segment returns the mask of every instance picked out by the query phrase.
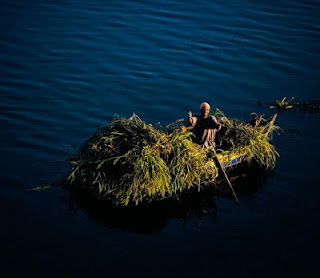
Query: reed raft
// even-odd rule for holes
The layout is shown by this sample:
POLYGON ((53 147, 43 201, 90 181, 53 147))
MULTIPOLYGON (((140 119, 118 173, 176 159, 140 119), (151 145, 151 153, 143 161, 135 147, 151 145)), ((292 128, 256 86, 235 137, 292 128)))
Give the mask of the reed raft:
POLYGON ((264 125, 253 126, 240 120, 227 118, 220 110, 216 114, 223 128, 218 133, 216 150, 212 148, 206 149, 193 142, 193 132, 182 133, 179 127, 179 122, 166 128, 158 129, 146 123, 134 114, 129 118, 116 118, 109 124, 101 128, 87 140, 70 160, 73 166, 67 177, 65 183, 66 187, 75 192, 80 191, 90 198, 110 201, 119 206, 138 205, 147 202, 160 200, 166 198, 178 198, 182 194, 190 189, 195 188, 199 191, 206 187, 212 187, 219 179, 219 171, 212 157, 216 156, 222 165, 237 155, 245 154, 246 160, 249 164, 254 159, 263 167, 270 170, 275 166, 277 153, 274 146, 270 143, 273 131, 279 128, 271 121, 264 125))

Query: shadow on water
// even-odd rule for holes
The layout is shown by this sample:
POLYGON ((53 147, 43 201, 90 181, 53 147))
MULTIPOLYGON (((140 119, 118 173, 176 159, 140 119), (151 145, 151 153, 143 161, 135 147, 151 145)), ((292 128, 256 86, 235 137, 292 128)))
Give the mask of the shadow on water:
MULTIPOLYGON (((147 203, 137 206, 132 205, 127 207, 117 206, 107 201, 88 199, 85 193, 68 191, 63 200, 68 210, 83 210, 87 216, 101 225, 113 228, 119 228, 125 231, 147 234, 159 232, 173 219, 181 219, 182 226, 185 226, 190 218, 196 218, 201 219, 204 215, 208 216, 214 220, 217 216, 218 208, 216 204, 216 198, 223 198, 235 201, 230 189, 226 183, 222 181, 214 186, 203 189, 200 193, 196 189, 192 189, 181 195, 178 200, 169 198, 153 203, 147 203)), ((254 164, 250 168, 250 172, 244 173, 244 166, 237 167, 228 173, 234 187, 238 194, 253 195, 262 187, 264 182, 268 175, 266 171, 262 170, 258 165, 254 164)))
MULTIPOLYGON (((147 234, 161 231, 168 223, 171 219, 178 218, 186 220, 189 214, 199 215, 203 214, 204 201, 198 198, 190 203, 168 199, 160 202, 144 204, 139 206, 132 206, 124 207, 116 206, 106 201, 89 200, 85 196, 78 194, 70 193, 69 199, 64 200, 68 203, 68 208, 72 210, 82 209, 88 216, 91 219, 102 225, 113 228, 119 228, 125 231, 147 234)), ((212 207, 216 206, 212 197, 211 203, 208 199, 207 201, 212 207)))
MULTIPOLYGON (((243 163, 243 165, 238 165, 233 168, 231 172, 227 173, 232 183, 235 190, 241 194, 253 195, 259 191, 265 182, 268 177, 272 175, 272 171, 269 171, 262 167, 255 161, 253 160, 250 165, 243 163)), ((222 187, 223 189, 226 187, 222 187)))

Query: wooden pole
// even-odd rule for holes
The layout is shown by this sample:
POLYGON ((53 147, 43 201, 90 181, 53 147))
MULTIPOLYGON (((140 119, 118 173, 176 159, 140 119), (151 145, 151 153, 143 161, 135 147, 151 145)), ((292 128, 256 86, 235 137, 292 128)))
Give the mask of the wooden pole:
POLYGON ((239 203, 239 201, 234 189, 226 173, 220 163, 218 159, 216 158, 218 157, 214 157, 215 160, 219 169, 223 172, 225 180, 226 180, 231 189, 233 195, 238 203, 239 203))

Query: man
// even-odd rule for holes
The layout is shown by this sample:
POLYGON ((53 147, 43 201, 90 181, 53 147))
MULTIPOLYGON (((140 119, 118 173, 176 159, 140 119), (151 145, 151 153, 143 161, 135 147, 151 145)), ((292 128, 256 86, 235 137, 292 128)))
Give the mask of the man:
POLYGON ((221 125, 214 116, 209 116, 210 110, 210 106, 207 102, 203 102, 200 106, 200 110, 201 114, 200 116, 193 116, 191 111, 188 112, 188 119, 189 125, 185 127, 184 125, 182 128, 182 132, 193 129, 195 136, 195 142, 202 145, 207 148, 211 146, 215 147, 215 133, 221 129, 221 125))

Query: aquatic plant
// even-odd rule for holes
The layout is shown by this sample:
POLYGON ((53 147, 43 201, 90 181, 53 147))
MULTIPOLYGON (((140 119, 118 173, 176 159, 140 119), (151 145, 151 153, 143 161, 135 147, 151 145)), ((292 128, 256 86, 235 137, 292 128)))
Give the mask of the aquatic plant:
POLYGON ((115 118, 112 123, 101 128, 83 144, 76 155, 70 159, 73 166, 66 180, 66 185, 70 190, 85 192, 88 197, 98 199, 109 199, 112 203, 124 206, 131 204, 137 205, 146 202, 168 198, 178 198, 183 193, 193 188, 199 191, 204 188, 213 185, 218 177, 218 168, 211 156, 215 155, 221 161, 237 152, 246 152, 248 161, 254 158, 262 165, 271 168, 275 165, 275 157, 277 153, 274 148, 269 142, 271 134, 275 128, 274 124, 258 127, 253 127, 241 121, 228 119, 221 112, 220 121, 226 131, 224 135, 227 142, 224 147, 216 150, 203 148, 192 141, 193 132, 183 132, 175 125, 171 125, 166 129, 157 129, 147 124, 134 114, 129 118, 115 118))
POLYGON ((273 103, 268 104, 270 109, 277 108, 277 110, 282 111, 299 111, 313 113, 319 114, 320 112, 320 100, 316 100, 294 101, 295 97, 290 98, 292 99, 286 100, 285 96, 282 100, 277 100, 273 103))
POLYGON ((284 110, 291 109, 293 107, 292 102, 295 98, 296 97, 291 97, 291 99, 290 100, 286 100, 286 96, 285 98, 284 96, 282 100, 276 100, 274 104, 270 104, 269 108, 277 108, 279 110, 284 110))

